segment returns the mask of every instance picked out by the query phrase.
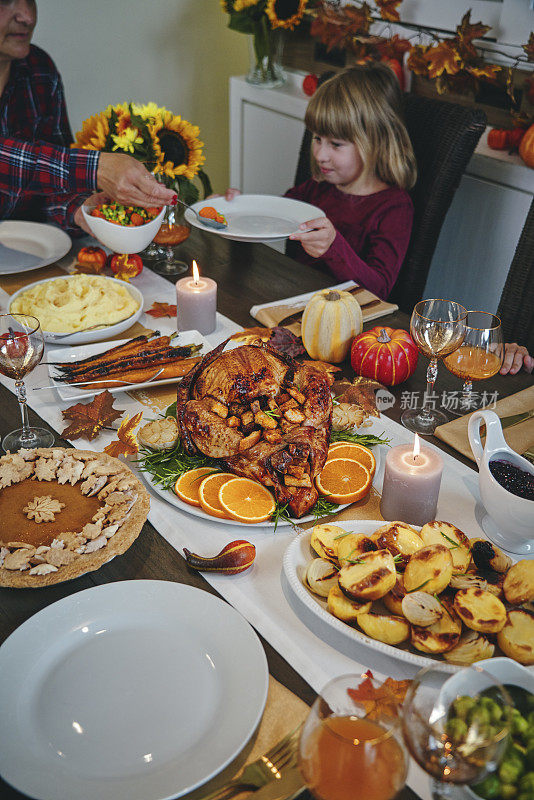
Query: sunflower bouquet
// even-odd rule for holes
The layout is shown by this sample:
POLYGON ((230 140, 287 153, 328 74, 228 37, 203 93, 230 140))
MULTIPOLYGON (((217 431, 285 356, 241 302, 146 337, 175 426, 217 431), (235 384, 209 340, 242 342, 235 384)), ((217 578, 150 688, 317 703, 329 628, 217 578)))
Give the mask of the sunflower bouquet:
POLYGON ((181 199, 188 205, 199 200, 199 189, 194 181, 197 177, 202 186, 204 197, 212 191, 208 176, 201 168, 205 161, 202 151, 204 143, 199 140, 199 128, 155 103, 140 105, 133 103, 123 103, 112 106, 84 121, 82 128, 76 135, 73 147, 109 152, 120 152, 127 153, 145 164, 146 168, 154 173, 159 181, 176 191, 181 199))
POLYGON ((274 63, 274 52, 276 45, 276 35, 285 29, 293 30, 301 21, 309 0, 220 0, 223 11, 229 15, 228 27, 233 30, 252 35, 256 65, 254 70, 258 78, 251 81, 261 83, 276 79, 276 68, 274 63))

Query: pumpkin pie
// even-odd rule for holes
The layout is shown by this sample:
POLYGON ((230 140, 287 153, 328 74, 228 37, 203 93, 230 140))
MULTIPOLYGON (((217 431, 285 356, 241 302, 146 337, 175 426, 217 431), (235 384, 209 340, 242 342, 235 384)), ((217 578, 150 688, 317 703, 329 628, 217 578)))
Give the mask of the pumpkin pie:
POLYGON ((0 456, 0 586, 21 588, 40 587, 68 580, 98 568, 115 556, 126 551, 137 537, 148 515, 150 497, 141 482, 123 462, 104 453, 66 448, 54 447, 19 451, 0 456))

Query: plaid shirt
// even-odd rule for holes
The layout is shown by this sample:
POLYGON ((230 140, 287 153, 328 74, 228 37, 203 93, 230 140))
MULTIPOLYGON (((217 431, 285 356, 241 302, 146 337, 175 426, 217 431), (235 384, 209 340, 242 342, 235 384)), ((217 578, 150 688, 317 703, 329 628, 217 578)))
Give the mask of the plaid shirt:
POLYGON ((99 152, 79 149, 69 149, 73 139, 67 116, 62 81, 54 63, 44 51, 32 44, 28 58, 12 61, 9 80, 0 99, 0 219, 14 218, 55 223, 71 233, 80 235, 83 231, 73 223, 73 215, 83 199, 80 194, 86 195, 96 189, 99 152))

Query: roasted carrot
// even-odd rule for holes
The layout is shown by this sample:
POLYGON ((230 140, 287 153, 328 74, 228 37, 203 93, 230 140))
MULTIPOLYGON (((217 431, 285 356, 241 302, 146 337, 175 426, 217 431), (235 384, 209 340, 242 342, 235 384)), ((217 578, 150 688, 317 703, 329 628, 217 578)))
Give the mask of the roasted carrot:
MULTIPOLYGON (((113 388, 120 386, 124 386, 125 382, 132 383, 141 383, 150 379, 161 367, 155 367, 153 366, 142 369, 113 375, 109 382, 103 383, 96 382, 80 387, 88 390, 95 389, 113 388)), ((160 381, 164 379, 175 378, 180 378, 187 374, 193 366, 199 363, 202 357, 193 357, 174 363, 165 365, 162 371, 154 381, 155 386, 160 381)))

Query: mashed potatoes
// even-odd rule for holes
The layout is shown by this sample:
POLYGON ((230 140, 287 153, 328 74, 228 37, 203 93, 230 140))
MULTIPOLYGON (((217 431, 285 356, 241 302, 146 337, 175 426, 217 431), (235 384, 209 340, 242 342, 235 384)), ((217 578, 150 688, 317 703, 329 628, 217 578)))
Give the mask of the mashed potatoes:
POLYGON ((42 330, 50 332, 72 333, 96 325, 109 325, 122 321, 136 312, 139 307, 138 302, 133 298, 126 285, 104 277, 82 274, 63 278, 52 279, 29 288, 16 297, 10 306, 10 312, 32 315, 40 320, 42 330))

